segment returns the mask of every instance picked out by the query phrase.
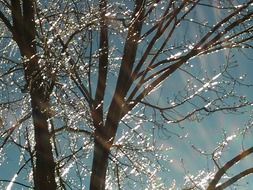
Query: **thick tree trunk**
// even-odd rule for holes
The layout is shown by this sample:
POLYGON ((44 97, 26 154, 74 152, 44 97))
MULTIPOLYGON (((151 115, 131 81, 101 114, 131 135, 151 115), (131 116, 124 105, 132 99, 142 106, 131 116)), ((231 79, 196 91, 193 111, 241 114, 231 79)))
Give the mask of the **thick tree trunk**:
POLYGON ((53 86, 50 81, 50 78, 46 79, 43 78, 43 74, 42 67, 39 63, 39 59, 37 55, 36 44, 35 7, 35 0, 11 0, 12 27, 10 22, 7 26, 11 31, 13 35, 13 38, 18 44, 22 57, 26 59, 24 63, 24 72, 27 84, 25 88, 29 91, 31 99, 32 114, 34 127, 35 141, 35 158, 34 185, 36 190, 55 190, 57 187, 55 179, 55 165, 52 148, 50 141, 50 138, 48 122, 50 106, 49 101, 51 91, 53 86))
POLYGON ((104 190, 105 188, 106 177, 107 165, 108 167, 109 151, 110 153, 109 147, 106 146, 106 142, 105 141, 98 138, 95 138, 94 143, 94 151, 93 156, 92 171, 90 185, 90 190, 104 190))
POLYGON ((36 159, 36 163, 34 184, 36 190, 55 190, 57 187, 55 180, 55 164, 52 151, 52 147, 50 141, 50 136, 48 128, 48 117, 49 103, 47 98, 45 98, 43 93, 41 94, 38 93, 40 88, 38 87, 34 87, 34 92, 31 93, 31 97, 32 113, 34 126, 35 138, 36 143, 35 148, 36 153, 35 155, 36 159))

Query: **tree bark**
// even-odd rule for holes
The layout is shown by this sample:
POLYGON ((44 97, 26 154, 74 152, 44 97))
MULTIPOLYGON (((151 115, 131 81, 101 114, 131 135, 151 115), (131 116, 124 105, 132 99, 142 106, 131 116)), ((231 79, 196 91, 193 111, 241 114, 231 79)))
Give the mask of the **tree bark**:
POLYGON ((99 137, 96 137, 94 141, 94 151, 93 155, 92 172, 90 183, 90 190, 104 190, 105 188, 106 177, 107 165, 108 167, 109 151, 110 153, 109 147, 106 146, 107 142, 99 137))
POLYGON ((43 90, 36 85, 41 85, 38 83, 34 83, 34 90, 31 94, 31 101, 33 121, 34 126, 35 138, 36 145, 35 146, 36 167, 35 170, 34 180, 35 190, 42 190, 46 189, 51 190, 55 190, 57 187, 55 180, 55 164, 53 156, 51 143, 50 140, 50 136, 48 128, 48 114, 47 114, 49 107, 49 99, 45 97, 44 92, 39 92, 43 90))
POLYGON ((55 190, 57 187, 55 179, 55 164, 50 140, 49 127, 48 123, 50 106, 49 100, 52 89, 52 81, 43 78, 43 72, 37 54, 35 39, 36 30, 35 21, 35 9, 34 0, 11 0, 12 26, 9 26, 13 35, 13 38, 16 42, 19 48, 21 55, 25 60, 23 64, 25 78, 27 83, 26 87, 30 94, 31 100, 32 115, 34 127, 35 141, 35 160, 36 158, 34 176, 34 188, 37 190, 55 190))
POLYGON ((99 2, 100 16, 100 27, 101 25, 100 34, 100 44, 99 61, 98 82, 96 90, 95 99, 93 103, 92 111, 92 115, 93 123, 95 128, 94 143, 94 150, 93 157, 92 170, 90 184, 90 190, 105 190, 106 174, 110 150, 112 144, 109 140, 110 133, 107 129, 105 132, 105 128, 103 120, 103 101, 105 93, 107 75, 107 71, 109 63, 108 56, 109 51, 108 46, 109 45, 108 38, 108 28, 106 15, 107 9, 107 0, 102 0, 99 2))

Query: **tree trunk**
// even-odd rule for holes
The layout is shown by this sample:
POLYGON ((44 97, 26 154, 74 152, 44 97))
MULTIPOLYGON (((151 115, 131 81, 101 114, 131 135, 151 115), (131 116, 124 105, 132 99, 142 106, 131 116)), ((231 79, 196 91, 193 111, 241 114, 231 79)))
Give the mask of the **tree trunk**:
POLYGON ((34 184, 36 190, 55 190, 57 187, 55 180, 55 164, 52 151, 52 147, 50 141, 50 136, 48 128, 48 114, 47 114, 49 107, 49 103, 47 99, 48 98, 44 99, 43 94, 38 94, 40 87, 34 87, 34 92, 31 93, 31 97, 32 113, 34 126, 35 138, 36 143, 35 148, 36 153, 35 155, 36 159, 36 163, 34 184))
POLYGON ((93 156, 92 171, 90 183, 90 190, 103 190, 105 189, 106 173, 107 169, 111 143, 108 144, 108 141, 107 141, 100 137, 102 136, 96 136, 94 142, 94 151, 93 156))
POLYGON ((9 23, 6 27, 9 27, 18 46, 22 57, 25 58, 24 67, 24 72, 27 84, 25 88, 29 91, 31 99, 32 114, 34 127, 35 141, 35 158, 34 185, 36 190, 55 190, 57 187, 55 179, 55 165, 52 148, 50 141, 49 127, 48 124, 50 105, 49 100, 53 85, 52 80, 50 83, 50 78, 44 79, 42 67, 39 63, 39 59, 37 55, 36 44, 35 6, 35 0, 11 0, 12 27, 9 23))

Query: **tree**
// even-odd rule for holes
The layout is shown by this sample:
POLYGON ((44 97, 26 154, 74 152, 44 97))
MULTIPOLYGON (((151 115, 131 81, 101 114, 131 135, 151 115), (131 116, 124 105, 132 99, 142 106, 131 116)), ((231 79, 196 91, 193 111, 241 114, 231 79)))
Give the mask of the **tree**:
MULTIPOLYGON (((153 181, 155 172, 145 171, 154 160, 159 160, 155 154, 160 150, 156 144, 156 135, 151 131, 168 130, 169 126, 187 120, 199 120, 205 116, 218 111, 231 112, 251 104, 248 100, 235 93, 235 86, 239 82, 230 75, 230 71, 233 67, 233 54, 237 49, 252 48, 252 8, 253 0, 248 0, 241 3, 226 0, 214 1, 195 0, 189 1, 164 1, 160 0, 152 1, 143 0, 137 1, 68 1, 1 1, 2 6, 0 16, 3 25, 5 26, 1 42, 10 44, 2 48, 3 56, 1 58, 4 72, 1 76, 3 83, 20 78, 20 81, 15 81, 11 89, 17 88, 12 98, 0 105, 19 107, 19 103, 26 104, 25 108, 19 108, 19 113, 26 113, 13 128, 5 127, 2 136, 4 136, 2 147, 6 146, 9 142, 14 143, 27 153, 29 158, 20 169, 18 173, 25 167, 31 168, 35 189, 71 188, 79 179, 80 186, 76 185, 76 189, 81 189, 90 171, 90 189, 103 190, 107 185, 121 187, 123 178, 132 177, 129 168, 153 181), (162 92, 175 75, 181 71, 190 79, 182 90, 169 86, 167 91, 180 90, 175 96, 168 92, 171 101, 153 100, 153 94, 162 92), (215 67, 215 72, 208 70, 204 73, 200 69, 192 70, 192 60, 214 55, 221 57, 221 65, 215 67), (106 172, 117 177, 113 185, 106 177, 106 172), (29 130, 30 114, 33 120, 34 138, 29 130), (76 170, 65 176, 73 166, 76 170), (140 132, 138 128, 145 124, 145 129, 140 132), (202 18, 198 15, 200 11, 205 11, 202 18), (15 48, 14 56, 9 48, 15 48), (213 12, 220 16, 213 18, 213 12), (90 170, 89 160, 93 159, 90 170), (93 149, 93 157, 89 156, 93 149), (19 141, 17 137, 24 139, 19 141)), ((6 94, 14 93, 6 89, 6 94)))
POLYGON ((1 18, 7 28, 11 34, 13 39, 18 47, 23 61, 22 65, 26 84, 25 88, 29 90, 33 121, 35 138, 34 136, 35 144, 35 153, 36 161, 34 171, 34 183, 35 189, 56 189, 55 174, 54 176, 55 164, 53 157, 52 148, 50 141, 50 137, 48 123, 49 116, 48 112, 50 108, 49 103, 50 99, 49 98, 52 91, 54 81, 50 77, 48 82, 43 74, 43 65, 39 63, 39 58, 37 54, 38 53, 35 40, 36 36, 35 15, 35 2, 30 0, 26 1, 13 0, 9 2, 6 1, 0 2, 9 8, 11 20, 1 12, 1 18))

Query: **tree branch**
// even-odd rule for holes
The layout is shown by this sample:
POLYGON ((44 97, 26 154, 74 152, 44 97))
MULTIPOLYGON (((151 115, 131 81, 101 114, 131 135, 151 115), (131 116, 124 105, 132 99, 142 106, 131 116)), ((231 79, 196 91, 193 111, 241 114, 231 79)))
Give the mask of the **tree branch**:
MULTIPOLYGON (((207 190, 214 190, 217 184, 222 177, 227 171, 229 169, 238 162, 240 161, 249 155, 253 153, 253 147, 252 147, 248 149, 239 154, 229 161, 221 168, 218 171, 215 175, 212 181, 210 182, 208 187, 207 190)), ((231 180, 237 179, 237 180, 241 178, 240 176, 241 175, 246 175, 250 171, 245 170, 248 172, 241 174, 237 175, 237 178, 236 175, 234 179, 232 178, 231 180), (239 176, 240 178, 238 178, 239 176)), ((251 173, 253 172, 250 169, 251 173)), ((230 183, 229 181, 228 183, 230 183)))
POLYGON ((93 119, 95 127, 97 127, 103 125, 103 101, 105 92, 107 76, 107 70, 109 65, 108 56, 109 52, 108 41, 108 25, 106 15, 105 17, 107 10, 107 1, 105 0, 101 0, 99 5, 100 9, 100 27, 101 25, 100 34, 100 43, 99 60, 98 75, 98 79, 95 97, 95 99, 92 112, 93 119))
POLYGON ((236 182, 237 181, 247 176, 248 175, 253 173, 253 168, 248 168, 250 169, 247 169, 233 177, 227 181, 220 185, 215 188, 215 190, 222 190, 230 186, 236 182))
POLYGON ((13 27, 10 22, 7 18, 3 13, 3 12, 0 11, 0 18, 6 26, 10 31, 11 32, 13 32, 13 27))

